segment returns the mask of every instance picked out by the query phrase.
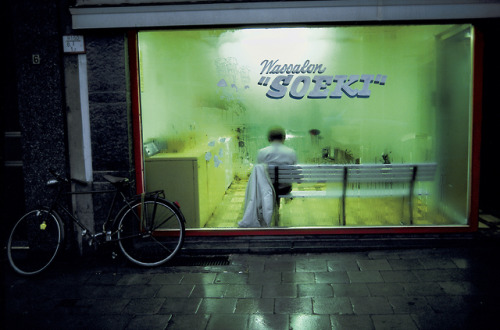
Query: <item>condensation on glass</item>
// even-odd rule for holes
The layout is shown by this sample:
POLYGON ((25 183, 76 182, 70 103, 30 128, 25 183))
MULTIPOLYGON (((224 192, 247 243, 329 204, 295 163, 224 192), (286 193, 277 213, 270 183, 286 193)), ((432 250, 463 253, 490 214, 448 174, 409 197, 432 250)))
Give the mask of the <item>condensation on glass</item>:
MULTIPOLYGON (((396 25, 381 26, 168 30, 139 32, 140 87, 143 140, 145 147, 145 173, 147 189, 161 188, 166 190, 167 197, 181 202, 190 228, 236 228, 243 208, 246 182, 255 163, 258 149, 268 145, 267 129, 278 124, 287 130, 285 144, 296 150, 299 164, 405 164, 437 163, 434 181, 415 184, 425 194, 414 196, 413 225, 467 225, 469 203, 469 178, 471 154, 473 26, 469 25, 396 25)), ((383 196, 375 198, 346 198, 346 226, 408 226, 408 197, 387 197, 389 190, 408 186, 368 182, 349 189, 379 189, 383 196)), ((280 204, 280 227, 338 227, 339 198, 296 199, 280 204)), ((295 185, 294 189, 336 191, 339 185, 318 183, 305 186, 295 185)))

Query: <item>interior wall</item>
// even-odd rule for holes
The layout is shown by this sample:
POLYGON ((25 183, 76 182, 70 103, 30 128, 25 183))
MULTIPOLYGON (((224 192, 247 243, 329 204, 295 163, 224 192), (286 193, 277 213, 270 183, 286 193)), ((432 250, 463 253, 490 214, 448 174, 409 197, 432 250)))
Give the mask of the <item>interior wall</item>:
POLYGON ((438 143, 437 154, 437 160, 441 170, 440 175, 440 206, 444 213, 462 223, 466 224, 469 206, 468 189, 469 191, 470 147, 471 111, 471 90, 472 59, 470 50, 471 46, 471 28, 462 28, 448 31, 438 38, 436 43, 438 48, 438 69, 437 73, 439 90, 438 97, 438 106, 439 110, 437 114, 438 122, 437 139, 438 143))
POLYGON ((388 27, 359 27, 298 29, 279 29, 279 39, 273 31, 262 29, 234 30, 193 30, 141 32, 139 38, 141 65, 141 95, 145 142, 155 139, 169 151, 178 151, 204 143, 220 135, 241 133, 245 136, 251 162, 256 150, 266 144, 265 134, 270 125, 281 124, 289 133, 291 146, 297 148, 302 162, 310 162, 320 154, 324 147, 346 151, 362 163, 381 162, 382 153, 390 153, 393 162, 407 162, 430 161, 433 157, 435 105, 433 91, 435 84, 435 45, 432 36, 443 27, 392 26, 388 27), (307 59, 326 68, 325 75, 347 75, 380 74, 388 77, 385 85, 371 84, 371 95, 367 98, 353 97, 343 94, 340 98, 312 99, 305 97, 299 100, 286 96, 279 100, 265 97, 267 88, 257 85, 262 67, 261 62, 267 60, 279 60, 279 64, 294 63, 302 64, 307 59), (308 133, 313 128, 321 132, 317 139, 308 133))

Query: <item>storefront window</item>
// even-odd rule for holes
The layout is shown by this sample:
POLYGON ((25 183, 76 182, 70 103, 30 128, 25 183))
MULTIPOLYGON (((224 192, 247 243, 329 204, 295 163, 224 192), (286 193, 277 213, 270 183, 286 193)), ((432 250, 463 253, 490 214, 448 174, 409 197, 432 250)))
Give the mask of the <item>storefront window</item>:
MULTIPOLYGON (((180 201, 189 228, 237 228, 243 214, 248 177, 254 167, 258 150, 268 145, 267 130, 277 124, 286 130, 286 145, 296 150, 299 164, 437 164, 433 180, 414 184, 421 193, 414 195, 411 224, 407 196, 390 195, 391 184, 361 184, 355 189, 379 189, 380 197, 350 196, 345 201, 345 225, 339 220, 340 198, 297 198, 280 202, 278 227, 411 226, 466 225, 469 209, 469 181, 471 146, 472 89, 472 25, 416 25, 412 26, 387 26, 215 29, 144 31, 138 33, 142 124, 145 159, 145 180, 147 190, 164 188, 167 198, 180 201)), ((313 184, 294 184, 293 190, 308 189, 330 191, 340 189, 337 184, 319 183, 313 184)), ((406 182, 397 189, 410 187, 406 182)))

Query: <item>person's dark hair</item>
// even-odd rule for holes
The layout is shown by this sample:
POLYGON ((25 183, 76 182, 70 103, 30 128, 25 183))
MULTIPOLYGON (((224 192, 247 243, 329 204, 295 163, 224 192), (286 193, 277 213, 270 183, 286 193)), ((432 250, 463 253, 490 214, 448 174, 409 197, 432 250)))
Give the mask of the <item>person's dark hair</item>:
POLYGON ((268 137, 269 142, 275 141, 279 141, 283 142, 284 141, 286 137, 286 133, 284 129, 280 127, 274 127, 269 130, 268 137))

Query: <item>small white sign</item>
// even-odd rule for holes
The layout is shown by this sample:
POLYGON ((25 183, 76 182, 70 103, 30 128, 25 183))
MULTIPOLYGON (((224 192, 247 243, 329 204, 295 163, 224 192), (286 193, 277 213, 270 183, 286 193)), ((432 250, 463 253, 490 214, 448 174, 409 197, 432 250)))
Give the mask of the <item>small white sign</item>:
POLYGON ((85 53, 85 49, 84 38, 82 35, 66 35, 68 36, 63 36, 63 49, 64 53, 78 54, 85 53))

